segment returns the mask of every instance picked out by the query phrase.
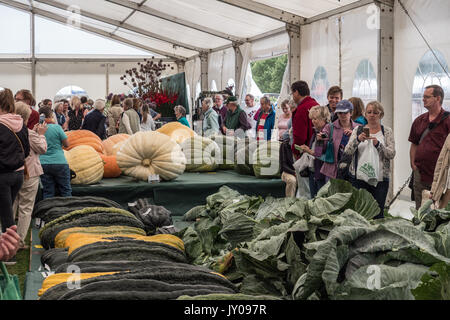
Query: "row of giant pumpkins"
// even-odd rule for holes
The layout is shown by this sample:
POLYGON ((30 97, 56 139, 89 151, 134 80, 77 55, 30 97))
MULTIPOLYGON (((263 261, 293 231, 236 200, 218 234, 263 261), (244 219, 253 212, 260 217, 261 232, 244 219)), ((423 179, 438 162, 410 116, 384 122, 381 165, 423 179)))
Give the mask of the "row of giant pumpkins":
MULTIPOLYGON (((234 169, 235 167, 233 159, 237 150, 234 137, 219 136, 207 137, 198 136, 194 131, 178 122, 170 122, 155 131, 138 132, 134 135, 120 134, 114 135, 103 141, 95 134, 87 130, 79 130, 67 132, 69 147, 64 150, 70 169, 74 171, 77 176, 70 183, 75 184, 95 184, 103 178, 114 178, 123 174, 146 182, 150 175, 158 174, 162 180, 166 181, 175 179, 185 171, 202 172, 213 171, 218 168, 223 169, 234 169), (232 150, 228 150, 230 145, 232 150)), ((245 144, 246 159, 254 150, 253 145, 245 144)), ((272 154, 268 158, 278 157, 279 145, 274 145, 272 154)), ((252 169, 258 167, 253 164, 252 169)), ((277 162, 278 158, 272 160, 277 162)))
POLYGON ((192 137, 197 134, 189 128, 177 122, 171 122, 155 131, 139 132, 133 135, 123 134, 117 134, 102 141, 96 134, 87 130, 66 131, 69 147, 63 150, 71 170, 75 172, 76 176, 70 183, 75 184, 95 184, 103 178, 114 178, 124 174, 146 181, 149 175, 158 173, 163 180, 170 180, 174 179, 184 172, 186 160, 179 143, 188 138, 192 137))

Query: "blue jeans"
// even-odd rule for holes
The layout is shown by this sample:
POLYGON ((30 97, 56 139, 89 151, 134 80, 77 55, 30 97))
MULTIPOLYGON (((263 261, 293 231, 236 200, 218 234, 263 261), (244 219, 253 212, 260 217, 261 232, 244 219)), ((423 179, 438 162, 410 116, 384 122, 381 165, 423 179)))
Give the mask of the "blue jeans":
POLYGON ((70 197, 72 194, 70 179, 70 172, 68 164, 43 164, 42 166, 44 174, 40 176, 43 187, 43 199, 54 197, 56 194, 56 190, 58 190, 61 197, 70 197))
POLYGON ((24 171, 24 170, 0 174, 0 219, 3 233, 6 232, 6 229, 14 225, 15 225, 14 216, 12 207, 15 199, 23 183, 24 177, 24 171))
POLYGON ((321 180, 317 180, 314 175, 315 174, 310 172, 309 177, 309 182, 311 197, 312 198, 316 197, 317 194, 320 189, 326 184, 326 180, 325 179, 321 180))
POLYGON ((367 190, 375 199, 379 205, 380 211, 379 215, 373 219, 380 219, 384 218, 384 209, 388 191, 389 187, 389 180, 385 180, 378 183, 377 187, 374 187, 361 180, 351 177, 350 180, 351 183, 355 188, 360 189, 362 188, 367 190))

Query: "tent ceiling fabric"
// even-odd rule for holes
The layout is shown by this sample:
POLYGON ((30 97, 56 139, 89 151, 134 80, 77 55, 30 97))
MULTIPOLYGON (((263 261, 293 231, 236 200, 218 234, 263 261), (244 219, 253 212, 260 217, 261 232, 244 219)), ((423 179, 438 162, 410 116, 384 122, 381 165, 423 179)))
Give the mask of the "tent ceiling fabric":
MULTIPOLYGON (((286 24, 278 19, 237 7, 224 1, 209 0, 61 0, 10 0, 11 7, 16 4, 25 5, 31 10, 30 2, 34 7, 37 15, 44 10, 58 16, 61 23, 61 19, 79 19, 82 25, 91 26, 91 30, 102 30, 99 34, 103 36, 108 35, 113 39, 119 42, 123 39, 129 40, 126 45, 137 44, 142 49, 168 57, 184 60, 190 59, 198 55, 199 51, 208 51, 220 48, 231 47, 233 41, 243 43, 253 38, 285 28, 286 24)), ((361 0, 252 0, 256 4, 260 4, 307 18, 313 17, 361 0)), ((48 20, 52 18, 47 15, 48 20)))
POLYGON ((295 14, 306 18, 310 18, 317 15, 357 2, 359 0, 299 0, 295 1, 291 0, 256 0, 254 1, 263 4, 295 14))

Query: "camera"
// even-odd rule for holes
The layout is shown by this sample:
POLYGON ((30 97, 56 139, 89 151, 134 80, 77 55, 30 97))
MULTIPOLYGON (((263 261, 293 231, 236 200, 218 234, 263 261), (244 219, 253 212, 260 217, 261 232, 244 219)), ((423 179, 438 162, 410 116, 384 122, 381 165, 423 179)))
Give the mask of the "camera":
POLYGON ((323 133, 321 133, 321 137, 322 139, 326 139, 328 137, 327 134, 323 133))

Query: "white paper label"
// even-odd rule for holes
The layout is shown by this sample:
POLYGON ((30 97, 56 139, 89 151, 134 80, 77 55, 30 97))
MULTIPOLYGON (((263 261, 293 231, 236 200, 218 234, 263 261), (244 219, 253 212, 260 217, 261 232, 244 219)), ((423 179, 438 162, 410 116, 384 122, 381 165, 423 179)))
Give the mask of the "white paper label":
POLYGON ((154 175, 149 175, 148 178, 148 183, 151 183, 160 182, 160 178, 158 174, 154 175))

